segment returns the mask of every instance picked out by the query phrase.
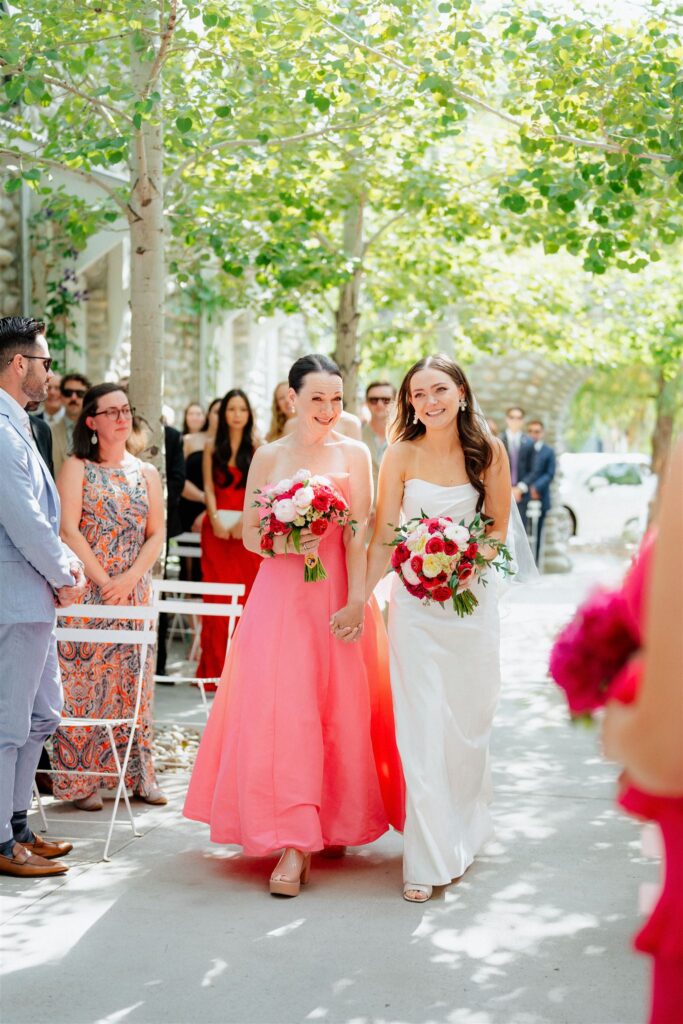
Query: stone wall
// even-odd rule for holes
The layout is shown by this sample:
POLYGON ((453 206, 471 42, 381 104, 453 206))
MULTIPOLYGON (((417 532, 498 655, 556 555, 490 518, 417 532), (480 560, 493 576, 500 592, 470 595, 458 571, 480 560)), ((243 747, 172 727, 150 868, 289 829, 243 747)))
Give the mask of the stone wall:
MULTIPOLYGON (((21 248, 20 193, 15 193, 11 196, 6 195, 3 189, 0 193, 0 316, 21 315, 21 285, 20 272, 21 262, 20 258, 21 248)), ((0 175, 0 190, 3 180, 0 175)))

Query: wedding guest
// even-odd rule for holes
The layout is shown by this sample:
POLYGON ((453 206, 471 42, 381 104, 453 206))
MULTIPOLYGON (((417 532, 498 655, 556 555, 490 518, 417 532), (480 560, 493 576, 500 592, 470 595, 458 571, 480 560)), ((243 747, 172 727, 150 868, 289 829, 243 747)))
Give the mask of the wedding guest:
MULTIPOLYGON (((243 602, 247 601, 261 561, 260 557, 245 548, 242 542, 243 519, 242 515, 248 471, 256 449, 254 434, 254 417, 247 395, 239 388, 229 390, 220 403, 215 439, 206 444, 203 454, 203 479, 207 513, 203 520, 201 533, 202 545, 201 568, 203 582, 243 583, 246 587, 243 602), (235 520, 227 525, 225 519, 235 520)), ((228 638, 228 620, 220 617, 204 617, 202 622, 201 653, 197 676, 203 679, 215 680, 220 677, 225 660, 228 638)), ((203 600, 215 603, 224 599, 207 595, 203 600)), ((216 690, 215 681, 205 684, 206 690, 216 690)))
MULTIPOLYGON (((538 564, 540 557, 543 526, 547 514, 551 507, 551 486, 556 470, 556 459, 554 449, 544 441, 544 424, 539 419, 528 421, 527 428, 527 433, 533 444, 532 468, 528 478, 529 498, 541 502, 541 514, 537 521, 536 534, 536 542, 534 554, 538 564)), ((532 534, 531 524, 527 518, 528 533, 532 534)))
POLYGON ((286 422, 294 417, 295 413, 294 407, 288 397, 289 390, 288 381, 283 381, 275 386, 272 402, 270 426, 265 441, 270 442, 277 440, 284 435, 286 422))
POLYGON ((490 432, 493 437, 499 437, 499 432, 497 422, 491 418, 486 418, 485 422, 490 432))
MULTIPOLYGON (((168 424, 164 424, 164 433, 166 522, 166 543, 165 550, 168 554, 168 541, 183 532, 180 516, 180 503, 185 484, 185 464, 183 454, 183 442, 180 432, 168 424)), ((166 613, 161 613, 158 621, 156 667, 156 674, 166 675, 167 641, 169 618, 166 613)), ((167 578, 167 564, 164 560, 164 578, 167 578)))
POLYGON ((512 406, 506 410, 506 428, 500 439, 508 455, 514 497, 520 512, 523 521, 525 521, 529 487, 528 480, 532 470, 533 450, 533 442, 522 430, 525 413, 520 406, 512 406))
POLYGON ((26 410, 28 412, 32 435, 37 448, 51 475, 54 480, 54 468, 52 452, 52 432, 46 421, 31 411, 31 407, 36 408, 37 403, 27 403, 26 410))
POLYGON ((641 657, 627 667, 636 689, 635 700, 630 705, 609 701, 603 721, 603 743, 606 756, 624 766, 619 803, 636 817, 654 820, 660 828, 664 846, 664 878, 659 900, 652 914, 635 939, 635 948, 652 956, 653 971, 650 1024, 673 1024, 680 1020, 683 1001, 683 744, 683 631, 683 520, 680 513, 683 490, 683 437, 677 444, 663 489, 656 541, 646 537, 637 561, 624 583, 624 593, 635 627, 641 634, 641 657))
MULTIPOLYGON (((200 431, 191 432, 183 431, 183 452, 186 478, 180 502, 179 510, 182 532, 200 532, 206 504, 203 479, 203 453, 207 443, 215 438, 218 422, 218 411, 221 402, 221 398, 216 398, 210 404, 200 431)), ((197 579, 202 578, 197 572, 197 579)))
POLYGON ((288 534, 276 537, 273 557, 264 559, 227 658, 218 692, 200 746, 184 809, 185 817, 211 824, 211 841, 242 845, 246 856, 267 856, 285 849, 269 883, 272 894, 294 896, 308 879, 311 853, 329 846, 342 853, 345 846, 370 843, 389 829, 381 785, 400 787, 400 779, 377 767, 372 740, 373 716, 391 723, 391 704, 377 695, 376 682, 382 671, 376 647, 364 660, 360 644, 353 643, 372 622, 364 603, 365 529, 371 499, 371 470, 368 449, 336 432, 342 406, 342 379, 338 367, 326 356, 316 354, 300 358, 291 367, 289 398, 297 410, 295 432, 255 451, 244 497, 244 543, 249 551, 260 554, 259 515, 253 504, 257 490, 293 476, 300 468, 326 476, 346 499, 358 529, 330 527, 322 537, 307 529, 301 533, 302 554, 292 553, 288 534), (315 583, 304 582, 304 557, 320 551, 328 577, 315 583), (350 633, 348 644, 329 631, 332 610, 332 629, 350 633))
POLYGON ((204 431, 206 427, 206 415, 200 403, 192 402, 185 408, 183 416, 182 433, 183 436, 197 433, 204 431))
POLYGON ((0 318, 0 574, 0 849, 0 873, 25 878, 64 874, 69 867, 58 858, 70 853, 73 844, 36 836, 27 825, 34 777, 43 745, 59 723, 62 700, 55 636, 56 608, 78 601, 85 587, 81 561, 59 538, 60 503, 53 481, 34 445, 26 403, 44 401, 51 372, 51 358, 45 336, 45 323, 23 317, 0 318))
POLYGON ((84 395, 91 385, 86 376, 80 373, 70 372, 65 374, 61 381, 60 390, 64 416, 51 426, 53 441, 53 457, 56 475, 58 475, 63 464, 72 449, 74 428, 82 409, 84 395))
MULTIPOLYGON (((403 864, 404 900, 421 903, 431 898, 433 885, 446 885, 463 874, 491 835, 489 742, 500 686, 499 619, 495 584, 487 586, 471 577, 460 589, 470 588, 479 604, 465 619, 437 603, 423 604, 400 585, 393 588, 389 606, 391 677, 398 744, 407 790, 403 864)), ((489 433, 474 406, 470 386, 461 368, 443 355, 422 359, 409 370, 399 389, 390 445, 381 465, 375 529, 369 549, 366 593, 369 597, 387 569, 396 523, 418 517, 450 517, 456 523, 469 524, 480 511, 491 519, 486 535, 501 541, 506 539, 511 501, 510 471, 502 444, 489 433)), ((487 546, 482 552, 491 561, 495 550, 487 546)))
POLYGON ((61 374, 55 373, 51 378, 48 384, 47 396, 41 410, 35 414, 39 418, 45 421, 50 428, 64 417, 64 406, 62 402, 61 387, 61 374))
POLYGON ((371 457, 373 480, 373 508, 376 500, 379 471, 380 465, 388 444, 387 429, 392 408, 395 400, 396 390, 391 382, 383 381, 375 381, 367 385, 365 399, 370 415, 370 421, 362 426, 362 440, 369 448, 371 457))
MULTIPOLYGON (((127 393, 119 383, 103 383, 88 390, 74 430, 73 453, 64 463, 57 482, 63 506, 62 537, 83 561, 88 582, 83 604, 147 605, 152 601, 151 569, 164 547, 164 518, 161 482, 156 469, 125 450, 131 431, 133 413, 127 393)), ((138 651, 134 648, 94 643, 63 644, 60 655, 66 713, 72 717, 111 717, 133 713, 138 673, 138 651)), ((126 786, 147 803, 166 804, 166 798, 157 784, 152 757, 153 651, 148 651, 139 719, 126 776, 126 786)), ((106 734, 89 729, 72 729, 56 732, 53 743, 53 767, 111 771, 111 754, 106 734)), ((103 806, 98 790, 104 785, 113 789, 116 780, 60 775, 54 777, 53 790, 58 799, 73 800, 78 809, 96 811, 103 806)), ((128 738, 127 729, 114 729, 117 747, 122 757, 128 738)), ((91 626, 101 625, 100 620, 92 620, 91 626)))

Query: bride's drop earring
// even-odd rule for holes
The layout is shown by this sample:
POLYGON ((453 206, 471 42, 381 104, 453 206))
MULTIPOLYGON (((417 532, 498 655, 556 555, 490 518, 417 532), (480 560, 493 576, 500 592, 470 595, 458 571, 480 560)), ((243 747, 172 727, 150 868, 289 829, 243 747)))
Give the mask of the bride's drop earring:
POLYGON ((412 422, 413 422, 413 425, 417 425, 419 421, 418 416, 416 411, 414 411, 414 414, 412 422))
POLYGON ((94 430, 91 436, 91 443, 95 446, 98 442, 98 438, 97 434, 94 430))
POLYGON ((461 412, 465 412, 467 410, 468 404, 465 398, 461 397, 459 401, 459 408, 461 412))

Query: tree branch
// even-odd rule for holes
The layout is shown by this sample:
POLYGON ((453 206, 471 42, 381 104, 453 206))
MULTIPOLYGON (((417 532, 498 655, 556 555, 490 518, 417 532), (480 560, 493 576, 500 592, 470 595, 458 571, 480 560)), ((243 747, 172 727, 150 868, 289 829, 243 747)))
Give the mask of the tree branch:
POLYGON ((67 92, 77 96, 93 107, 108 111, 125 120, 127 123, 132 124, 132 118, 117 108, 97 98, 93 97, 64 81, 50 76, 44 76, 44 81, 67 92))
MULTIPOLYGON (((550 135, 539 131, 535 133, 538 138, 565 143, 578 147, 588 148, 630 156, 630 150, 607 141, 583 139, 569 134, 554 132, 550 135)), ((527 122, 504 111, 471 94, 459 89, 453 89, 453 95, 468 105, 477 107, 520 129, 533 129, 533 122, 527 122)), ((366 50, 415 78, 414 70, 397 59, 382 50, 352 36, 343 29, 324 17, 321 21, 328 27, 358 47, 366 50)), ((637 157, 653 161, 669 162, 673 159, 672 155, 642 152, 637 157)))
POLYGON ((363 258, 364 258, 368 250, 381 235, 395 222, 406 216, 407 211, 401 211, 393 216, 375 231, 365 243, 363 247, 363 258))
MULTIPOLYGON (((168 19, 166 27, 162 29, 160 45, 151 69, 147 84, 141 95, 141 100, 146 100, 157 80, 166 57, 175 30, 177 19, 177 0, 170 0, 168 19)), ((160 15, 160 21, 163 21, 163 6, 160 15)))
POLYGON ((64 172, 69 172, 98 187, 107 194, 112 201, 119 207, 129 220, 140 220, 139 216, 126 201, 119 196, 116 191, 101 180, 96 173, 73 167, 54 159, 42 156, 23 153, 7 148, 0 148, 0 157, 9 157, 17 162, 20 167, 23 162, 41 165, 64 172))

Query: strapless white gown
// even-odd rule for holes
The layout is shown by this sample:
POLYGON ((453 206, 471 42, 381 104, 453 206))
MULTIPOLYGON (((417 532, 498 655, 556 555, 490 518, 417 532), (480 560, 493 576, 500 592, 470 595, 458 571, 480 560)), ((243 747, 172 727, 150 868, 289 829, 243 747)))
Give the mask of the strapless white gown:
MULTIPOLYGON (((490 578, 488 585, 472 584, 480 604, 471 616, 460 619, 451 608, 421 604, 395 579, 389 606, 389 631, 392 685, 398 746, 405 776, 407 796, 404 838, 404 881, 441 886, 462 875, 493 831, 489 807, 492 794, 489 763, 489 740, 500 687, 499 620, 495 578, 490 578)), ((477 493, 470 483, 446 488, 420 479, 411 479, 404 484, 403 513, 407 519, 422 515, 447 516, 469 523, 476 513, 477 493)))

